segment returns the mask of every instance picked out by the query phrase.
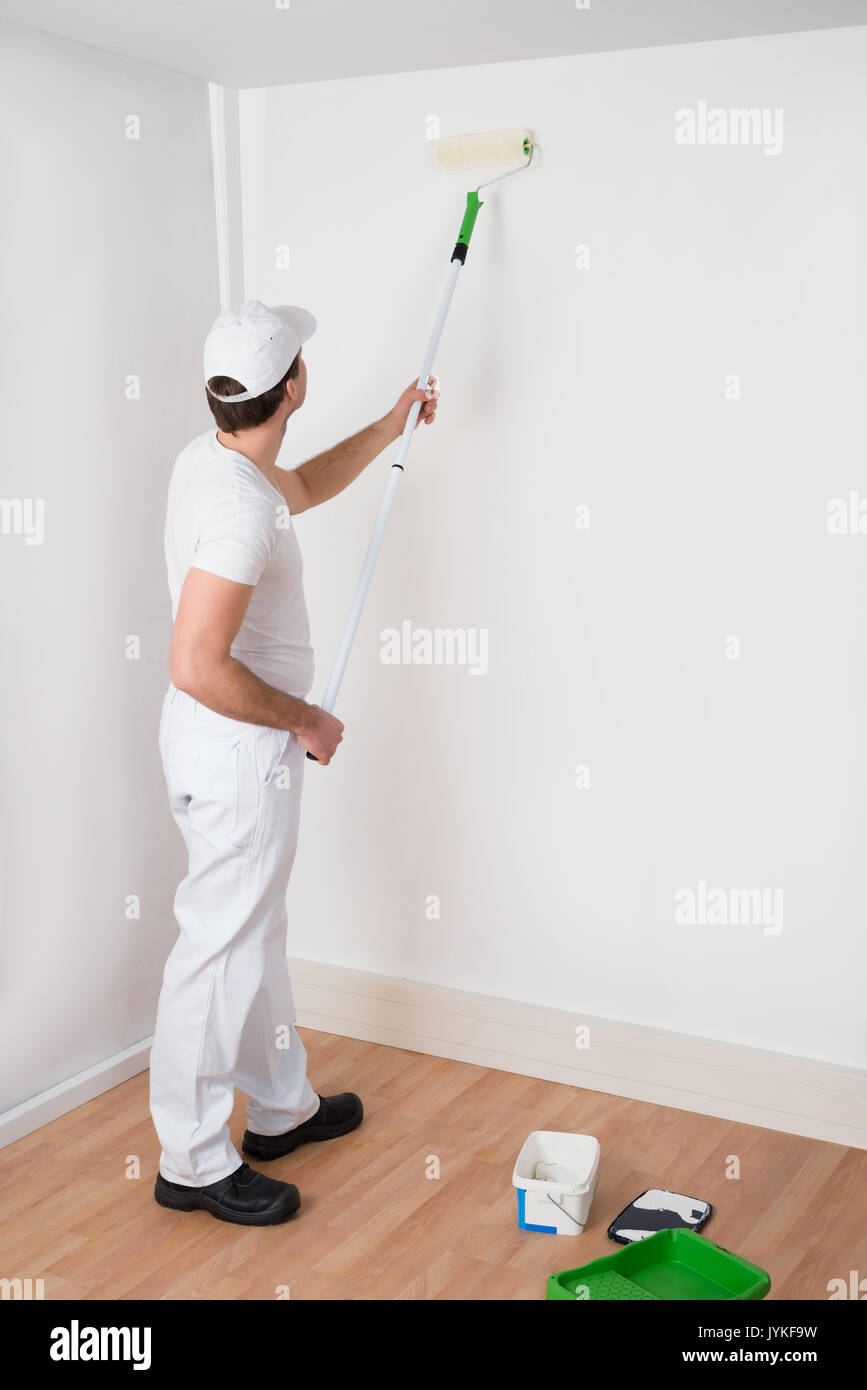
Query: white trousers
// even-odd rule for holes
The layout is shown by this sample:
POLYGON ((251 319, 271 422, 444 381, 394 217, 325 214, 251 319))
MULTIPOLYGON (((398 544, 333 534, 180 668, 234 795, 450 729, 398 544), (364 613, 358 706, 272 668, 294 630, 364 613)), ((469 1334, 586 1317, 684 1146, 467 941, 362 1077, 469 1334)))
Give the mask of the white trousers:
POLYGON ((286 891, 296 848, 305 753, 294 735, 218 716, 172 686, 165 699, 160 728, 160 747, 172 810, 187 846, 190 870, 175 894, 175 911, 180 934, 165 966, 150 1065, 150 1108, 162 1148, 159 1171, 170 1181, 197 1187, 212 1183, 234 1171, 243 1161, 231 1141, 228 1126, 236 1086, 248 1095, 247 1124, 256 1134, 279 1135, 315 1114, 319 1101, 307 1077, 307 1055, 295 1028, 295 1011, 286 959, 286 891))

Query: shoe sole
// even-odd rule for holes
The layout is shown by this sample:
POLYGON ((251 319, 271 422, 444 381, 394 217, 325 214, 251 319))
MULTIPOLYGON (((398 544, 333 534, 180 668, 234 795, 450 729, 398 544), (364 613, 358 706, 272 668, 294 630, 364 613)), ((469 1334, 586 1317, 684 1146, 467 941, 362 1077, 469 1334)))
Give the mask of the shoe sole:
POLYGON ((325 1126, 317 1131, 312 1130, 278 1148, 261 1149, 249 1141, 246 1132, 242 1144, 242 1151, 263 1161, 267 1161, 287 1155, 303 1144, 313 1142, 324 1142, 351 1132, 361 1124, 364 1116, 363 1104, 359 1101, 358 1111, 350 1120, 337 1125, 325 1126))
POLYGON ((290 1205, 277 1215, 267 1213, 247 1217, 229 1212, 211 1199, 198 1196, 190 1198, 171 1192, 155 1188, 154 1196, 157 1203, 168 1209, 185 1212, 203 1210, 220 1220, 233 1224, 253 1226, 263 1226, 283 1223, 300 1208, 300 1195, 296 1189, 290 1205))

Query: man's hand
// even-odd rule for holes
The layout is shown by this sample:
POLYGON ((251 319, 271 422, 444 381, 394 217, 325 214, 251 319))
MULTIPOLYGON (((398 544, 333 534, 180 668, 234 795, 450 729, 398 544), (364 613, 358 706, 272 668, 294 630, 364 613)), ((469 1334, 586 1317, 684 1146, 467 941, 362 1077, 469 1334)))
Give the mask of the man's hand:
POLYGON ((421 423, 430 424, 434 422, 439 397, 438 380, 435 376, 430 376, 427 390, 416 389, 415 380, 401 395, 395 405, 385 418, 390 423, 395 440, 402 435, 412 404, 417 401, 421 401, 422 405, 417 418, 416 427, 421 423))
POLYGON ((439 396, 437 377, 430 376, 428 390, 417 390, 414 382, 404 391, 391 411, 357 434, 292 470, 276 467, 274 482, 283 495, 291 515, 297 515, 336 496, 348 486, 369 463, 402 435, 413 402, 421 402, 417 423, 433 423, 439 396))
POLYGON ((313 755, 320 764, 327 765, 331 760, 342 738, 342 734, 345 726, 339 720, 316 705, 308 705, 304 722, 296 731, 297 738, 307 752, 313 755))

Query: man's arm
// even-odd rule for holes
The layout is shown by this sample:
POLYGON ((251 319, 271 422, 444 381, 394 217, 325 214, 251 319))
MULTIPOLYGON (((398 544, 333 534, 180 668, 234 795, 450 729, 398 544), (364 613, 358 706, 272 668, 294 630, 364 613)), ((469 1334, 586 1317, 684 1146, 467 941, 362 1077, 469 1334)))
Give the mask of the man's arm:
POLYGON ((270 687, 229 653, 249 604, 254 586, 241 584, 193 567, 189 568, 179 602, 170 655, 171 683, 205 706, 229 718, 293 732, 304 747, 323 765, 328 764, 342 739, 343 723, 323 710, 270 687))
POLYGON ((355 479, 367 465, 402 434, 412 403, 422 401, 417 423, 431 424, 435 417, 439 395, 436 378, 431 376, 428 391, 416 389, 414 382, 404 391, 391 411, 379 420, 342 442, 292 470, 276 469, 276 481, 285 498, 290 514, 296 515, 335 497, 355 479))

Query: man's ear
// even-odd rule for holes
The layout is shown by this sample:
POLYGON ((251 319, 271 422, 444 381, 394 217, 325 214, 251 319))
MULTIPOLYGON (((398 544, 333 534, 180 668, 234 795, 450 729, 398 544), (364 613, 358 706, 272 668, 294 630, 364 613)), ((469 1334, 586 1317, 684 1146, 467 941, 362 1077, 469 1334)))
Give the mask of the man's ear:
POLYGON ((287 397, 290 404, 293 404, 297 394, 294 380, 290 378, 286 381, 285 385, 287 397))

